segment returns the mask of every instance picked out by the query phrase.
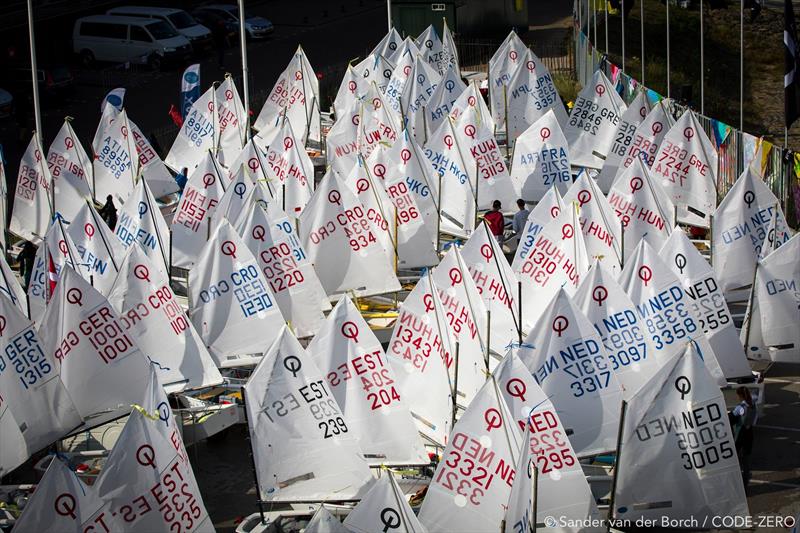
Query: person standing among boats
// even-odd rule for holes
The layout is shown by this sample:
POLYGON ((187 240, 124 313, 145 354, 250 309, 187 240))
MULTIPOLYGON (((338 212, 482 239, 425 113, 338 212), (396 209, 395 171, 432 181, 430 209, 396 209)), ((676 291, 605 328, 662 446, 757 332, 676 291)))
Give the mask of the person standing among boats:
POLYGON ((522 199, 518 199, 517 202, 518 210, 514 215, 512 222, 512 229, 515 235, 514 238, 515 250, 518 245, 529 215, 529 210, 527 209, 525 201, 522 199))
POLYGON ((750 456, 752 452, 754 436, 753 428, 757 420, 757 413, 755 403, 748 388, 743 386, 739 386, 736 391, 737 396, 741 402, 730 412, 731 424, 735 434, 735 444, 741 467, 744 485, 747 487, 751 478, 750 463, 750 456))
POLYGON ((502 205, 499 200, 493 200, 492 209, 485 214, 484 217, 493 236, 494 236, 498 243, 503 244, 504 218, 501 211, 502 205))

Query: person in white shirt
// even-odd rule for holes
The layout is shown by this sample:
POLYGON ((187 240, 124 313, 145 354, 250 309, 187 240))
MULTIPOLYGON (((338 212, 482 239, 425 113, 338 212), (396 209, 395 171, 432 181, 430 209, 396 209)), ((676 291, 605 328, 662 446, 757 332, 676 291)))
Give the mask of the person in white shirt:
POLYGON ((750 465, 750 456, 752 452, 754 436, 753 428, 757 420, 757 412, 755 403, 748 388, 741 386, 736 389, 737 396, 741 402, 731 411, 731 421, 735 436, 735 443, 741 466, 743 479, 746 488, 751 478, 750 465))
POLYGON ((514 215, 512 223, 512 230, 516 233, 513 241, 515 250, 520 241, 521 236, 526 224, 529 214, 529 210, 527 209, 525 201, 522 199, 517 199, 517 205, 519 209, 514 215))

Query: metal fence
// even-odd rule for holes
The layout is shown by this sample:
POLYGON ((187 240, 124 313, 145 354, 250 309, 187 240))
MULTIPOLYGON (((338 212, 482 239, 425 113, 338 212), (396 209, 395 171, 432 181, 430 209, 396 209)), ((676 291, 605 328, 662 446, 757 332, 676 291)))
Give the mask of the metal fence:
MULTIPOLYGON (((462 70, 471 70, 488 71, 488 62, 503 42, 495 40, 466 40, 456 39, 456 44, 459 56, 459 62, 462 70)), ((558 74, 572 77, 576 71, 574 51, 569 42, 559 43, 545 43, 534 46, 533 51, 548 68, 553 75, 558 74)))
MULTIPOLYGON (((792 158, 786 157, 792 153, 775 144, 764 162, 764 180, 782 204, 788 223, 793 227, 798 227, 798 211, 792 196, 792 189, 796 180, 792 158)), ((746 160, 753 154, 745 154, 745 138, 747 133, 730 126, 730 131, 718 150, 717 195, 718 203, 733 185, 745 168, 746 160)), ((593 45, 586 32, 582 30, 576 20, 573 35, 573 46, 575 57, 575 71, 578 82, 583 86, 589 84, 594 72, 601 67, 606 75, 611 79, 611 63, 593 45)), ((694 110, 699 121, 709 138, 714 140, 713 127, 713 119, 694 110)), ((689 108, 671 100, 670 110, 676 119, 689 108)), ((623 97, 629 104, 635 96, 636 92, 624 91, 623 97)), ((618 76, 629 76, 620 70, 618 76)))

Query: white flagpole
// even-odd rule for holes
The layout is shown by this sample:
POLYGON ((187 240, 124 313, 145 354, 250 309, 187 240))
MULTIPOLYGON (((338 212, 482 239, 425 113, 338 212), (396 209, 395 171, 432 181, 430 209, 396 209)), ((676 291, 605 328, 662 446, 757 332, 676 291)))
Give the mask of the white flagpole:
POLYGON ((622 53, 622 71, 625 72, 625 0, 621 0, 621 10, 620 8, 621 24, 622 29, 621 31, 622 47, 621 45, 622 53))
POLYGON ((387 0, 387 11, 388 31, 390 32, 392 28, 392 21, 391 4, 391 0, 387 0))
POLYGON ((247 54, 245 23, 244 0, 238 0, 239 12, 239 22, 240 42, 242 66, 242 71, 243 81, 242 79, 244 101, 245 129, 246 140, 250 138, 249 97, 248 63, 247 54))
POLYGON ((36 57, 32 0, 27 0, 27 9, 29 36, 31 59, 32 83, 32 91, 34 108, 36 133, 39 143, 41 149, 43 149, 43 143, 41 119, 38 84, 38 69, 36 57))
POLYGON ((641 78, 640 82, 643 86, 645 82, 645 55, 644 32, 644 2, 640 0, 640 41, 641 69, 641 78))
POLYGON ((744 18, 743 14, 744 4, 744 0, 740 0, 740 114, 739 127, 740 131, 743 131, 743 95, 744 91, 743 68, 744 63, 743 56, 743 28, 744 18))
POLYGON ((604 8, 604 18, 605 24, 604 22, 605 36, 605 53, 608 54, 609 49, 608 26, 608 2, 606 1, 604 8))
POLYGON ((700 63, 701 67, 700 80, 701 113, 701 115, 704 115, 704 77, 705 73, 704 68, 704 25, 703 0, 700 0, 700 63))
POLYGON ((592 43, 595 48, 597 45, 597 18, 596 16, 597 0, 592 0, 592 10, 593 26, 594 24, 593 31, 593 39, 592 43))
POLYGON ((666 52, 667 61, 666 66, 667 93, 667 98, 670 98, 670 42, 669 19, 669 5, 671 3, 667 0, 666 3, 666 45, 667 43, 666 52))

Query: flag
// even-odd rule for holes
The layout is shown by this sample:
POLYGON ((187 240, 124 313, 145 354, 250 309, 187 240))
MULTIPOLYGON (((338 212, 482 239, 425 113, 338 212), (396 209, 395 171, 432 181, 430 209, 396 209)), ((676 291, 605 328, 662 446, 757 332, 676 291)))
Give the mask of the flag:
POLYGON ((800 89, 796 75, 800 58, 797 45, 797 32, 793 8, 791 0, 785 0, 784 26, 785 64, 784 84, 785 90, 785 124, 788 129, 800 115, 800 89))
POLYGON ((184 118, 192 104, 200 95, 200 64, 192 64, 184 72, 182 77, 181 94, 181 114, 184 118))
POLYGON ((177 127, 181 128, 183 124, 183 117, 182 115, 175 106, 171 104, 168 113, 170 117, 177 127))
POLYGON ((107 103, 108 104, 120 111, 122 110, 124 98, 126 90, 125 88, 115 88, 109 92, 103 100, 101 104, 101 113, 102 113, 107 103))
POLYGON ((58 278, 54 262, 53 261, 52 256, 48 253, 48 302, 54 293, 58 278))

